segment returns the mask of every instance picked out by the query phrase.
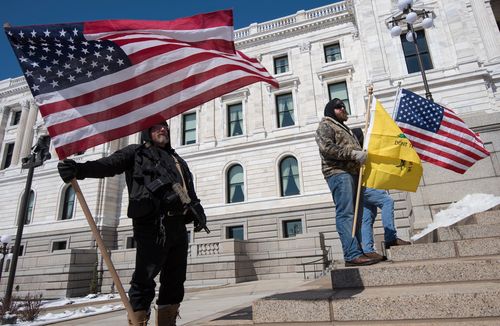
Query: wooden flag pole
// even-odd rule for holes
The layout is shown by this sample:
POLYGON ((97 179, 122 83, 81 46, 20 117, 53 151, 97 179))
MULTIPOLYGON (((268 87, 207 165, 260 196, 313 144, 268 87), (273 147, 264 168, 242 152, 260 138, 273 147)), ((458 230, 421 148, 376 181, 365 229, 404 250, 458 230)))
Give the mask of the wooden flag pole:
POLYGON ((107 251, 106 247, 97 227, 76 179, 72 179, 71 184, 76 194, 78 200, 93 234, 96 240, 98 247, 103 258, 111 275, 114 282, 117 287, 121 299, 123 304, 127 311, 129 317, 134 325, 139 325, 138 321, 131 306, 115 268, 107 251))
MULTIPOLYGON (((359 171, 358 183, 357 188, 355 206, 353 221, 352 234, 353 239, 355 236, 357 225, 357 219, 359 208, 359 200, 361 191, 363 174, 364 172, 364 164, 362 164, 359 171)), ((367 105, 365 115, 365 125, 363 131, 363 135, 366 135, 367 130, 369 122, 370 114, 370 110, 373 93, 373 86, 370 85, 368 88, 368 94, 367 105)))

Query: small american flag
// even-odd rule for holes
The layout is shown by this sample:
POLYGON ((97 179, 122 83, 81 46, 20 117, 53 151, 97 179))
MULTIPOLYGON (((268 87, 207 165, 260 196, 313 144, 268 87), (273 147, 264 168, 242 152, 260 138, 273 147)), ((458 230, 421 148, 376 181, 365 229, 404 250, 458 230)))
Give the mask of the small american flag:
POLYGON ((462 174, 477 161, 489 156, 490 154, 477 134, 470 130, 465 124, 453 111, 404 89, 401 89, 396 99, 396 122, 403 132, 411 142, 422 160, 435 164, 442 167, 462 174))
POLYGON ((219 96, 261 80, 278 88, 278 83, 257 60, 248 58, 234 48, 232 11, 226 10, 169 21, 110 20, 78 23, 13 27, 6 27, 5 31, 20 64, 27 82, 43 117, 57 153, 60 159, 94 146, 140 131, 160 121, 165 120, 219 96))

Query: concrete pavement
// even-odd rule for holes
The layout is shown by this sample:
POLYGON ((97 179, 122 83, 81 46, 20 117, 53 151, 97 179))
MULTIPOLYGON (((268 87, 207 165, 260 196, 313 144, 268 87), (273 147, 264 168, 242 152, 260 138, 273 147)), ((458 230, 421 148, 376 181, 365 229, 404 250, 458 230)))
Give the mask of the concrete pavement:
MULTIPOLYGON (((180 312, 181 319, 176 324, 188 326, 201 325, 207 323, 211 320, 224 316, 224 320, 220 320, 220 324, 232 325, 241 324, 251 324, 252 319, 250 306, 254 300, 274 294, 292 291, 295 288, 308 282, 301 279, 274 279, 272 280, 262 280, 228 285, 216 288, 206 289, 188 289, 181 307, 180 312)), ((104 326, 127 325, 126 310, 122 310, 71 320, 51 323, 51 325, 81 325, 104 326)), ((154 326, 154 312, 149 324, 154 326)))

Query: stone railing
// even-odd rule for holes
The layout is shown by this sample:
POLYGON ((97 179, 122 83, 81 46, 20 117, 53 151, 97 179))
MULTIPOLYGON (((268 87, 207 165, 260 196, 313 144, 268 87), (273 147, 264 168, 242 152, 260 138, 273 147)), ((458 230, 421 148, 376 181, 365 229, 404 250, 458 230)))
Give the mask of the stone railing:
POLYGON ((348 10, 348 8, 347 4, 344 0, 343 2, 336 3, 328 6, 324 6, 319 8, 313 9, 305 12, 306 19, 315 19, 343 12, 348 10))
POLYGON ((252 24, 248 27, 240 29, 234 31, 234 39, 237 40, 245 38, 252 35, 271 31, 281 29, 281 28, 293 25, 299 22, 303 22, 309 20, 314 20, 335 14, 344 12, 348 10, 348 1, 343 1, 341 2, 305 11, 301 10, 295 14, 270 21, 257 24, 257 23, 252 24))
POLYGON ((188 254, 189 258, 190 257, 211 256, 220 254, 221 253, 219 249, 220 247, 220 243, 218 242, 211 242, 209 243, 197 243, 191 244, 189 245, 188 254))

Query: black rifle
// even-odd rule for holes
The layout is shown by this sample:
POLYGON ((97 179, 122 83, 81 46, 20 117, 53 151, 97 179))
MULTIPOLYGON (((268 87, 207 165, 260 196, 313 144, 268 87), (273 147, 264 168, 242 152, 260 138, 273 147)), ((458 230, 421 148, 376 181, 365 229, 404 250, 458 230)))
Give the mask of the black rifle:
POLYGON ((146 187, 150 192, 154 194, 161 191, 161 189, 165 189, 169 185, 171 185, 173 192, 168 194, 162 198, 168 203, 172 202, 177 199, 179 199, 183 205, 186 210, 190 211, 197 223, 194 230, 195 232, 199 232, 203 229, 208 235, 210 232, 209 228, 206 225, 206 217, 205 219, 201 217, 199 212, 196 210, 195 205, 201 205, 197 202, 193 203, 186 190, 182 187, 180 183, 173 179, 166 169, 161 169, 167 172, 160 177, 149 183, 146 187))

